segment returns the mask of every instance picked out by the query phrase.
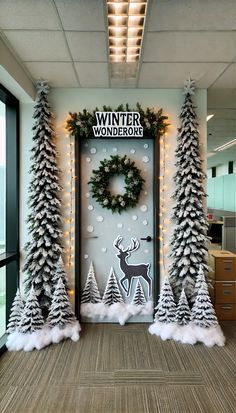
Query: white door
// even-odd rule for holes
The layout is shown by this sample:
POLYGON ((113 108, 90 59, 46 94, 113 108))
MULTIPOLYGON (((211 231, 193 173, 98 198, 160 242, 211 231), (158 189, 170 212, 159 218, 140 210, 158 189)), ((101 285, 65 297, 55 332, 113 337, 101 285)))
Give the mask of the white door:
MULTIPOLYGON (((100 295, 103 297, 112 267, 125 306, 134 303, 134 297, 141 284, 141 289, 148 305, 142 304, 147 310, 134 312, 135 316, 131 316, 127 322, 148 322, 152 320, 153 307, 150 302, 154 299, 152 295, 154 271, 153 259, 154 213, 153 175, 154 163, 154 143, 152 139, 102 139, 84 140, 81 145, 80 160, 81 177, 80 182, 81 204, 80 219, 81 243, 80 251, 81 267, 80 276, 81 294, 83 292, 92 262, 100 295), (135 163, 145 181, 138 204, 134 207, 119 213, 113 213, 100 205, 91 197, 91 186, 88 182, 93 175, 93 170, 97 170, 101 162, 105 159, 110 160, 112 155, 126 156, 135 163)), ((111 179, 109 190, 115 195, 124 193, 124 177, 118 175, 111 179)), ((84 316, 82 311, 82 321, 100 321, 106 322, 118 321, 113 317, 90 317, 84 316)))

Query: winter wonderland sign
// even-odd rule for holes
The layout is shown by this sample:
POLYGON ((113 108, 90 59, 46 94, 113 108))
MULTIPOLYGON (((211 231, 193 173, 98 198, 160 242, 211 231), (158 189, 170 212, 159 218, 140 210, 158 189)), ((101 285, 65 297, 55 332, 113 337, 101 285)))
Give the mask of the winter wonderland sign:
POLYGON ((140 123, 140 114, 137 112, 96 112, 96 117, 97 125, 93 127, 94 137, 143 137, 143 128, 140 123))

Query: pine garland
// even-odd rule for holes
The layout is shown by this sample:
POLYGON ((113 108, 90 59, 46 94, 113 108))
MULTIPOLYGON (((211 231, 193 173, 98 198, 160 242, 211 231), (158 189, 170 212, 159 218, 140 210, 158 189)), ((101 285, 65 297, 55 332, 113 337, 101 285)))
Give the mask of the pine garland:
POLYGON ((193 293, 196 278, 201 264, 204 272, 208 272, 207 258, 208 252, 207 243, 209 239, 207 236, 208 225, 203 204, 203 200, 206 196, 203 182, 206 176, 202 169, 202 161, 200 158, 199 133, 195 110, 192 100, 192 95, 194 95, 194 81, 190 80, 186 82, 184 92, 185 97, 180 116, 181 125, 178 131, 178 146, 176 152, 177 163, 176 161, 177 172, 174 177, 176 188, 175 192, 173 196, 176 202, 172 218, 175 224, 175 227, 171 241, 172 251, 170 255, 172 258, 172 264, 169 270, 171 284, 173 289, 176 301, 178 301, 180 295, 183 287, 184 287, 187 297, 190 301, 193 293))
POLYGON ((30 170, 32 176, 29 188, 29 204, 30 212, 28 216, 28 221, 30 240, 25 247, 27 255, 23 270, 28 275, 24 281, 26 293, 28 293, 33 286, 41 307, 49 307, 53 285, 52 276, 56 270, 57 265, 62 249, 60 240, 62 235, 61 224, 59 192, 61 188, 59 184, 59 173, 57 165, 57 154, 54 142, 55 134, 53 130, 52 119, 52 115, 48 101, 49 86, 43 80, 37 83, 37 95, 34 115, 35 123, 33 127, 33 137, 34 145, 32 149, 32 166, 30 170))
POLYGON ((128 104, 124 105, 120 105, 115 109, 113 109, 109 106, 103 106, 101 110, 96 107, 91 113, 86 108, 82 112, 74 113, 69 112, 70 117, 67 121, 67 130, 73 135, 77 137, 84 138, 94 138, 92 126, 96 126, 96 112, 102 112, 100 111, 109 112, 134 112, 132 111, 139 112, 140 116, 140 123, 143 128, 143 136, 149 137, 153 137, 160 136, 164 134, 168 125, 169 124, 165 121, 169 118, 163 114, 163 109, 158 110, 157 112, 153 109, 147 108, 145 111, 138 102, 135 109, 131 109, 128 104))

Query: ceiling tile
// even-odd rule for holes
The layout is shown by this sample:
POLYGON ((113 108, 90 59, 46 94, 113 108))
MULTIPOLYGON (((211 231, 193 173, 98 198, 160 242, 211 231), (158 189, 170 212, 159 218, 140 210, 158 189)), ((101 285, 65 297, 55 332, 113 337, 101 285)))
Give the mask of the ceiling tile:
POLYGON ((145 38, 143 54, 143 61, 152 62, 228 62, 233 60, 236 53, 236 33, 226 32, 216 32, 212 33, 202 32, 169 32, 160 32, 158 33, 147 33, 145 38))
POLYGON ((108 73, 108 67, 107 63, 75 63, 75 67, 79 78, 80 84, 83 87, 105 87, 105 88, 109 86, 108 73))
POLYGON ((53 2, 49 1, 41 0, 34 1, 30 0, 0 0, 0 25, 1 29, 46 29, 51 30, 56 29, 60 29, 60 22, 53 6, 53 2))
POLYGON ((182 88, 185 80, 190 77, 196 80, 197 87, 203 88, 207 88, 212 81, 214 79, 221 73, 224 67, 224 64, 202 63, 143 63, 141 67, 139 83, 139 88, 182 88))
POLYGON ((72 63, 58 62, 24 62, 25 65, 35 80, 44 79, 48 81, 51 87, 78 87, 78 83, 75 74, 72 63))
POLYGON ((153 0, 150 12, 150 16, 147 28, 149 30, 219 30, 236 30, 236 4, 235 0, 229 0, 225 1, 219 0, 183 0, 179 1, 171 0, 153 0))
POLYGON ((97 0, 55 0, 62 23, 65 30, 74 30, 91 31, 89 30, 98 31, 105 31, 106 29, 105 23, 103 1, 98 2, 97 0))
POLYGON ((13 48, 18 54, 22 61, 70 61, 70 58, 67 46, 62 32, 52 31, 6 31, 4 33, 13 48))
POLYGON ((232 64, 231 64, 217 80, 213 83, 212 87, 217 89, 220 88, 225 88, 236 89, 236 64, 234 63, 232 64))
POLYGON ((107 62, 107 51, 106 46, 107 46, 105 33, 97 32, 66 32, 66 36, 71 53, 74 61, 80 61, 84 62, 88 61, 95 62, 93 61, 103 62, 107 62))

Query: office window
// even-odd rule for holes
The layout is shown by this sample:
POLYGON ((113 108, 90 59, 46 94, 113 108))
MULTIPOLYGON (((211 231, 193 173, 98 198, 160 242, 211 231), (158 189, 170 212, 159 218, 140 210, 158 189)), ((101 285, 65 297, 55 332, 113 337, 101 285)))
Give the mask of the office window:
POLYGON ((19 124, 19 103, 17 99, 0 84, 0 348, 2 348, 5 338, 6 325, 8 320, 11 306, 18 285, 19 263, 19 213, 18 200, 19 196, 18 191, 18 144, 19 138, 18 134, 19 124))

